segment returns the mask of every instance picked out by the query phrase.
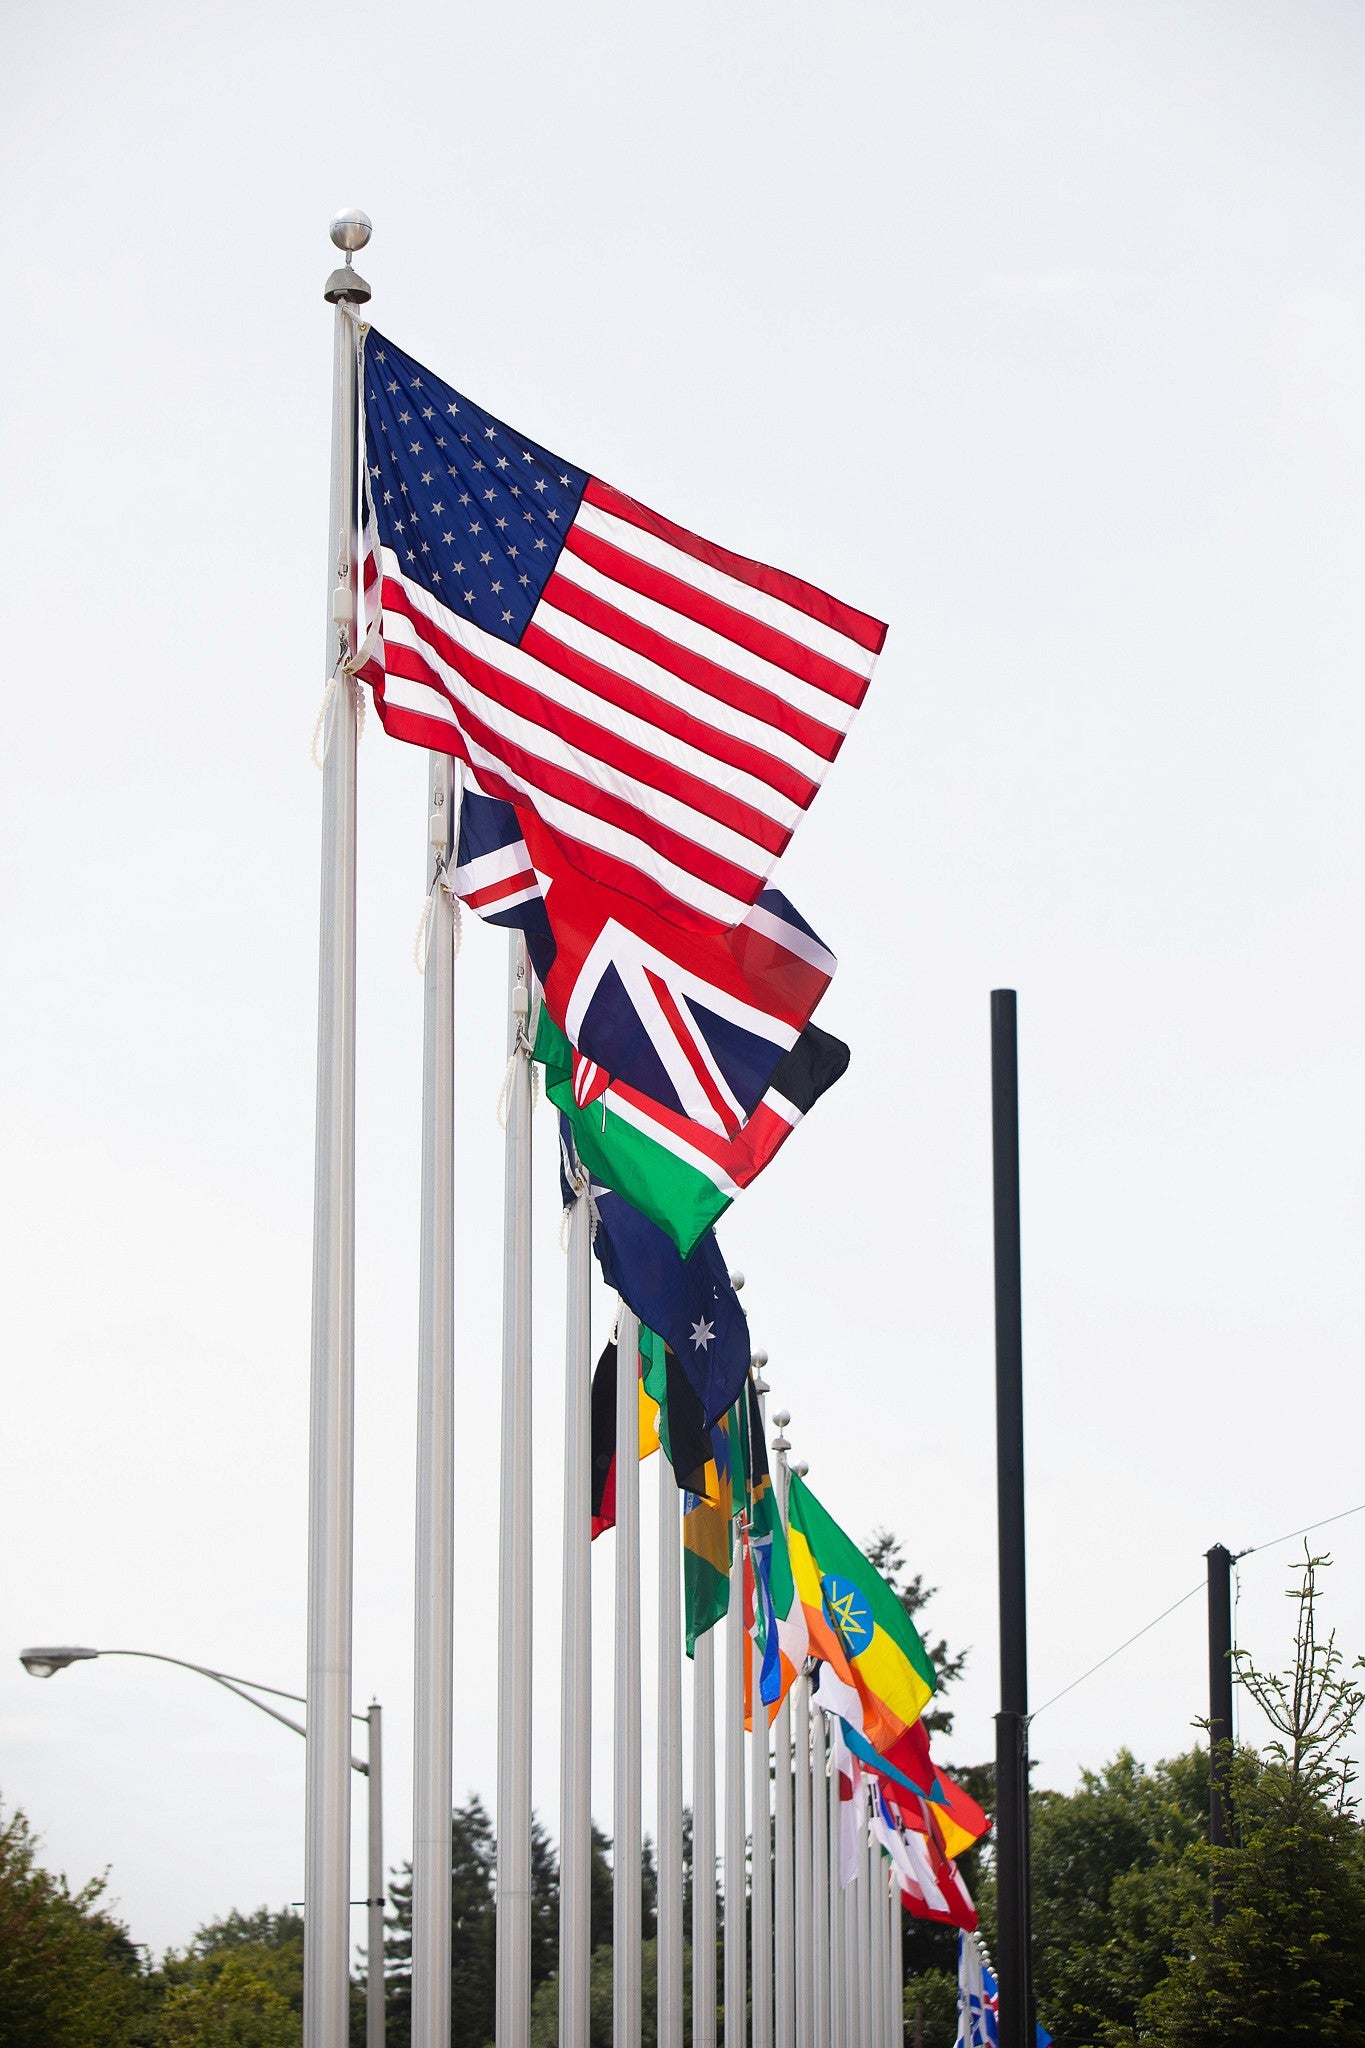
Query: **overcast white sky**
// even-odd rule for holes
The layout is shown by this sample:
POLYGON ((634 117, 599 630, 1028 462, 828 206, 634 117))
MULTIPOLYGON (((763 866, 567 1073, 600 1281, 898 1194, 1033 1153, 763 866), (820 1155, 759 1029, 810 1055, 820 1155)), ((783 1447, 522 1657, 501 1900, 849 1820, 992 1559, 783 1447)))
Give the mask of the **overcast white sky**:
MULTIPOLYGON (((1362 1280, 1361 604, 1365 14, 1347 0, 632 8, 126 5, 16 9, 5 26, 3 107, 7 627, 0 807, 4 868, 0 1797, 23 1806, 73 1880, 103 1869, 135 1937, 161 1948, 221 1911, 301 1898, 303 1744, 199 1680, 112 1660, 35 1685, 13 1655, 35 1639, 146 1647, 301 1687, 319 797, 308 742, 321 689, 330 355, 327 219, 346 203, 372 213, 373 317, 415 355, 543 442, 716 539, 806 574, 892 623, 863 719, 783 865, 782 882, 842 960, 821 1018, 853 1044, 852 1071, 721 1232, 815 1489, 858 1537, 889 1525, 938 1592, 930 1623, 973 1650, 950 1757, 989 1755, 996 1687, 987 991, 1020 989, 1033 1699, 1040 1703, 1199 1579, 1209 1544, 1252 1544, 1360 1501, 1362 1280)), ((410 950, 423 887, 425 762, 370 724, 361 749, 356 1700, 387 1707, 389 1860, 407 1856, 421 999, 410 950)), ((502 939, 471 929, 460 965, 458 1792, 494 1789, 502 939)), ((1041 1781, 1064 1787, 1126 1743, 1148 1760, 1188 1744, 1206 1684, 1200 1598, 1036 1722, 1041 1781)), ((551 1127, 537 1119, 535 1803, 556 1829, 562 1275, 551 1127)), ((1351 1653, 1365 1646, 1365 1515, 1332 1531, 1328 1603, 1351 1653)), ((1262 1658, 1282 1647, 1285 1546, 1243 1565, 1239 1630, 1262 1658)), ((599 1627, 596 1812, 610 1827, 609 1640, 599 1627)))

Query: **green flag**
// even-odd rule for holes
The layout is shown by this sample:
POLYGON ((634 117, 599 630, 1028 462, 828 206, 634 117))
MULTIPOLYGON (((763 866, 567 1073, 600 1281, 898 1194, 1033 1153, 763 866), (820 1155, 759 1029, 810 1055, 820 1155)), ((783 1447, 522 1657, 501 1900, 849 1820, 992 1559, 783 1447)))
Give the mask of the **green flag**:
POLYGON ((569 1121, 579 1158, 589 1171, 667 1233, 684 1259, 732 1201, 738 1187, 726 1172, 683 1134, 689 1129, 684 1119, 663 1120, 665 1113, 613 1084, 584 1107, 574 1098, 574 1048, 542 1002, 539 1011, 532 1056, 545 1067, 547 1096, 569 1121))

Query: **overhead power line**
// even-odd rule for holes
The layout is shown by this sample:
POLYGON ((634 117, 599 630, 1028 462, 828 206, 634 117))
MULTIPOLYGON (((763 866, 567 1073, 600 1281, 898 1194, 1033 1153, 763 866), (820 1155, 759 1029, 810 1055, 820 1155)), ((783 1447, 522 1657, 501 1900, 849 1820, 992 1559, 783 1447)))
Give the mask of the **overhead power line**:
MULTIPOLYGON (((1198 1583, 1113 1650, 1054 1694, 1029 1716, 1031 1722, 1044 1711, 1098 1672, 1184 1604, 1204 1587, 1205 1582, 1202 1578, 1198 1583)), ((1365 1501, 1353 1507, 1234 1553, 1234 1562, 1365 1511, 1365 1501)))

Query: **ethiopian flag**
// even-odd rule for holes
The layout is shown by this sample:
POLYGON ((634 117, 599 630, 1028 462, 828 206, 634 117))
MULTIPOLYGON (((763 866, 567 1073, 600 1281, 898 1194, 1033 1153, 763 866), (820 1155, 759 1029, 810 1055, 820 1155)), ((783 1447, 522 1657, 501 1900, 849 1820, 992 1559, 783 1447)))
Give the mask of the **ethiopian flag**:
POLYGON ((789 1549, 792 1572, 806 1618, 811 1653, 826 1662, 838 1678, 852 1688, 862 1709, 862 1732, 874 1748, 884 1753, 917 1719, 936 1687, 935 1672, 918 1633, 891 1587, 821 1505, 799 1475, 792 1474, 789 1492, 789 1549))

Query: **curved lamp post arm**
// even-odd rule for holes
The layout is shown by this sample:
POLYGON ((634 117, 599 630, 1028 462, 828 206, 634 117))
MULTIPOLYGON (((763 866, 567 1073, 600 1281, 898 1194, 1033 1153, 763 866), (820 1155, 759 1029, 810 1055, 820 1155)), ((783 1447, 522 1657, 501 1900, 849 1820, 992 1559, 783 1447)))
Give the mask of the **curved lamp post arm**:
MULTIPOLYGON (((125 1656, 160 1662, 201 1675, 224 1688, 306 1739, 306 1726, 255 1695, 262 1693, 300 1704, 305 1704, 303 1696, 165 1654, 125 1648, 100 1649, 62 1648, 49 1651, 37 1649, 21 1652, 21 1661, 36 1675, 47 1676, 73 1662, 109 1656, 125 1656)), ((369 1768, 367 1761, 352 1755, 351 1762, 353 1770, 368 1776, 369 1768)), ((352 1713, 353 1720, 365 1721, 368 1716, 352 1713)))

